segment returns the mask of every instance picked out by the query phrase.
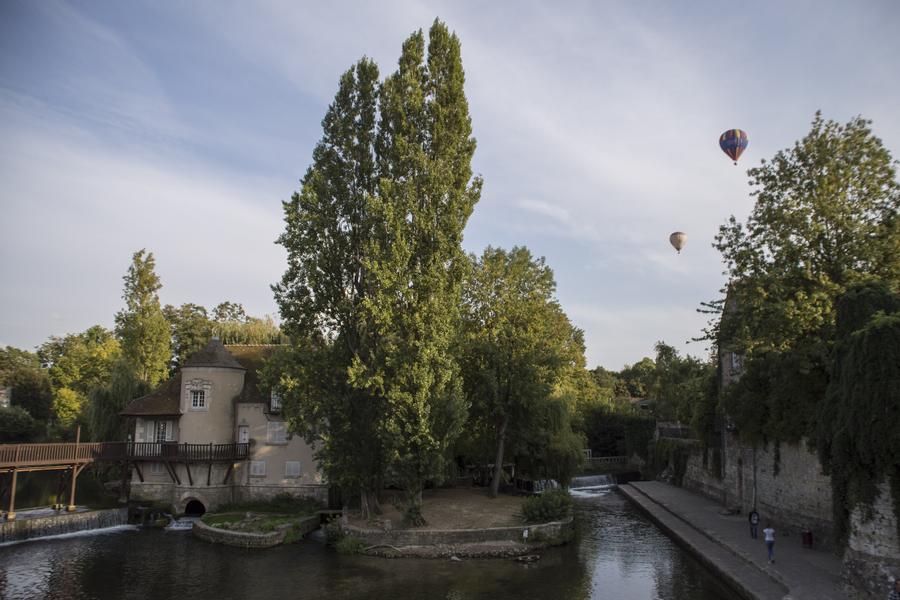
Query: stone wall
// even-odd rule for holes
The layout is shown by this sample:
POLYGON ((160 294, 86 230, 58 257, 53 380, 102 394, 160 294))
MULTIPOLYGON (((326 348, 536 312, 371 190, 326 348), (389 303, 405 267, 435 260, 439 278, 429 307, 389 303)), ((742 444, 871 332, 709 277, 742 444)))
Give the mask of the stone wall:
POLYGON ((301 518, 294 524, 269 533, 252 533, 226 530, 210 526, 198 520, 193 523, 192 534, 201 539, 208 542, 247 548, 268 548, 283 543, 287 531, 292 527, 296 527, 303 538, 320 526, 320 515, 316 515, 301 518))
POLYGON ((702 452, 697 452, 689 458, 683 482, 684 487, 745 513, 753 509, 754 503, 764 522, 768 520, 784 531, 798 535, 801 529, 811 529, 817 546, 832 547, 833 523, 830 478, 823 473, 816 455, 807 449, 804 441, 796 445, 781 443, 776 450, 775 444, 755 448, 741 444, 736 435, 727 434, 721 462, 723 472, 720 479, 714 472, 716 464, 711 455, 704 468, 702 452))
POLYGON ((283 485, 246 485, 236 486, 235 490, 237 501, 264 500, 271 499, 280 494, 289 494, 297 497, 310 498, 314 499, 320 502, 323 506, 327 506, 328 502, 329 490, 327 485, 320 485, 312 484, 308 485, 287 486, 283 485))
POLYGON ((18 541, 34 538, 110 527, 127 524, 128 508, 111 509, 57 514, 44 517, 29 518, 0 523, 0 543, 18 541))
POLYGON ((888 484, 880 485, 880 494, 873 506, 870 516, 858 507, 851 515, 851 534, 848 540, 848 547, 843 560, 843 576, 847 584, 858 592, 859 597, 869 599, 879 599, 885 598, 891 577, 900 577, 900 539, 897 532, 897 523, 893 508, 892 496, 888 484))
POLYGON ((487 542, 524 541, 523 531, 528 531, 528 539, 533 540, 540 539, 547 540, 566 539, 573 529, 573 519, 570 517, 565 520, 541 524, 494 528, 447 530, 406 529, 387 530, 364 529, 344 524, 344 533, 371 545, 413 546, 466 544, 487 542))
POLYGON ((225 530, 207 525, 201 521, 195 521, 192 528, 192 534, 201 539, 208 542, 247 548, 267 548, 281 544, 285 535, 285 531, 275 531, 268 533, 253 533, 225 530))
POLYGON ((280 494, 290 494, 294 496, 312 498, 327 506, 328 500, 328 485, 299 485, 295 486, 275 485, 244 485, 236 484, 207 486, 202 484, 193 486, 170 483, 131 482, 131 498, 135 500, 160 503, 170 506, 175 513, 183 513, 189 500, 197 500, 203 504, 207 511, 214 511, 226 504, 258 500, 268 500, 280 494))

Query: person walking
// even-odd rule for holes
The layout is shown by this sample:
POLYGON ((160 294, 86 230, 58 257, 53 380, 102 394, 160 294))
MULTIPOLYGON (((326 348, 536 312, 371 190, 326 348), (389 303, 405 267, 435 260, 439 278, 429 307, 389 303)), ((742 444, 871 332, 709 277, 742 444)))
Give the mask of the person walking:
POLYGON ((775 531, 770 523, 767 523, 766 528, 763 530, 765 543, 767 548, 768 557, 768 561, 770 564, 775 562, 774 556, 775 531))
POLYGON ((750 526, 750 533, 751 539, 758 539, 758 532, 759 514, 754 510, 749 513, 748 519, 750 526))
POLYGON ((894 579, 892 588, 888 596, 888 600, 900 600, 900 576, 894 579))

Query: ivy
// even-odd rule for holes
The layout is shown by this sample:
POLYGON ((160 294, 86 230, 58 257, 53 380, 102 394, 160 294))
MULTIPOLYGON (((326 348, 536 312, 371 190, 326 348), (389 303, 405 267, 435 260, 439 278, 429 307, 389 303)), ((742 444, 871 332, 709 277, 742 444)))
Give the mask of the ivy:
POLYGON ((838 306, 837 328, 841 334, 836 343, 832 379, 819 411, 818 444, 820 459, 827 473, 831 476, 836 537, 840 544, 845 544, 849 535, 849 517, 855 507, 862 508, 865 517, 870 515, 881 483, 887 482, 893 494, 893 507, 900 535, 900 437, 896 436, 900 428, 900 299, 883 285, 867 284, 849 292, 838 306))

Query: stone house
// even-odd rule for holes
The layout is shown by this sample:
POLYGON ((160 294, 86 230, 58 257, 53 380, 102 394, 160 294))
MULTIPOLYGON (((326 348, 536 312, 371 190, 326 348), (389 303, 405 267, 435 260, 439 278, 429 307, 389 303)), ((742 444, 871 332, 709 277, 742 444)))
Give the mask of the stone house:
POLYGON ((224 345, 216 338, 201 350, 188 358, 179 372, 152 392, 129 403, 121 413, 129 422, 129 439, 135 455, 144 459, 133 463, 131 498, 169 503, 179 512, 201 513, 229 503, 268 498, 284 493, 328 501, 328 488, 317 468, 312 449, 303 439, 290 433, 281 411, 281 400, 276 391, 266 389, 260 380, 260 370, 278 345, 224 345))

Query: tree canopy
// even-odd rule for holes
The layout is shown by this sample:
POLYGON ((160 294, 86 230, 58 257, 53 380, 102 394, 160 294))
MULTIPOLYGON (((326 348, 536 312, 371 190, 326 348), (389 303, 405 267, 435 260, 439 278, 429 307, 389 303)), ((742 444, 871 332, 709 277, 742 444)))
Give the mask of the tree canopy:
POLYGON ((124 278, 123 298, 126 307, 117 313, 115 317, 117 335, 121 344, 123 355, 131 364, 138 377, 152 387, 167 377, 172 353, 170 345, 171 337, 170 328, 161 308, 158 293, 162 285, 155 271, 155 261, 152 253, 143 249, 133 254, 132 262, 124 278))

